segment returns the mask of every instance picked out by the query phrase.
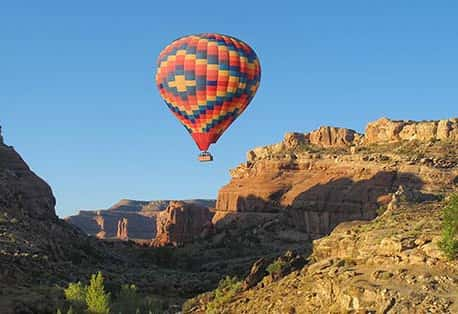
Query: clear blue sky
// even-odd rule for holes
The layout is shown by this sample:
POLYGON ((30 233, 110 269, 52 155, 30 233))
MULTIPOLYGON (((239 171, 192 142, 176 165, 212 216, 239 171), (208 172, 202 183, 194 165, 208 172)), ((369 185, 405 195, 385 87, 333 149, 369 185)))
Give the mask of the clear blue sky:
POLYGON ((347 126, 361 131, 368 121, 384 116, 400 119, 438 119, 458 115, 458 1, 168 1, 44 1, 0 1, 0 120, 7 142, 17 149, 36 172, 51 185, 56 196, 58 215, 66 216, 81 208, 105 208, 121 198, 154 199, 216 197, 218 189, 229 181, 228 170, 244 160, 246 151, 253 147, 278 142, 286 131, 307 131, 322 125, 347 126), (261 61, 263 72, 261 86, 249 109, 239 118, 212 149, 215 159, 214 164, 201 164, 196 161, 197 148, 185 130, 167 110, 154 85, 155 61, 162 48, 175 38, 188 33, 216 32, 229 34, 244 40, 255 49, 261 61))

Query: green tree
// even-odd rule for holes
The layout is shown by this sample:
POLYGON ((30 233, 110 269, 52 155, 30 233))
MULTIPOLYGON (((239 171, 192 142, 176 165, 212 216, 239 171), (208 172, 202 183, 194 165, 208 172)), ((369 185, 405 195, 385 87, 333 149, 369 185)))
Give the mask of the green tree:
POLYGON ((439 242, 439 246, 449 259, 454 259, 458 258, 458 194, 453 194, 450 198, 447 204, 443 210, 443 217, 442 228, 441 241, 439 242))
POLYGON ((94 314, 108 314, 110 311, 110 293, 105 292, 104 284, 104 280, 101 272, 96 273, 98 274, 93 274, 91 277, 89 286, 87 287, 86 298, 85 298, 88 310, 89 313, 94 314))
POLYGON ((68 287, 64 290, 65 297, 67 301, 78 309, 82 309, 85 307, 86 299, 86 295, 87 287, 80 282, 76 283, 69 283, 68 287))

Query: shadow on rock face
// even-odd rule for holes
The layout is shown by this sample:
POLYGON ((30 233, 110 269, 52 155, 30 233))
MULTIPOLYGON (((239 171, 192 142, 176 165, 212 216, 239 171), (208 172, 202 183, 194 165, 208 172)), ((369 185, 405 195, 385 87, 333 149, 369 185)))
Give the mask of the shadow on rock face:
POLYGON ((389 199, 390 194, 394 193, 401 185, 411 190, 420 190, 424 184, 422 180, 416 175, 409 173, 402 173, 394 171, 385 171, 377 173, 369 179, 355 181, 349 178, 342 178, 331 181, 325 184, 318 184, 298 195, 287 210, 291 223, 300 229, 313 235, 313 237, 318 237, 329 233, 335 226, 341 222, 352 220, 369 220, 375 218, 377 214, 376 211, 380 206, 386 205, 383 200, 389 199))
POLYGON ((417 191, 422 189, 424 182, 417 176, 411 173, 405 173, 394 171, 381 171, 367 179, 357 180, 347 177, 338 178, 325 183, 315 185, 298 194, 293 200, 289 206, 281 206, 282 198, 289 190, 277 191, 268 197, 263 198, 253 194, 244 197, 240 195, 237 200, 238 208, 244 209, 239 212, 217 212, 214 221, 217 227, 233 224, 240 224, 248 226, 261 225, 273 220, 285 220, 285 226, 294 226, 298 230, 309 234, 313 239, 326 235, 339 223, 351 220, 370 220, 377 216, 376 210, 380 207, 386 205, 391 199, 391 194, 398 190, 398 186, 403 186, 410 191, 417 191))

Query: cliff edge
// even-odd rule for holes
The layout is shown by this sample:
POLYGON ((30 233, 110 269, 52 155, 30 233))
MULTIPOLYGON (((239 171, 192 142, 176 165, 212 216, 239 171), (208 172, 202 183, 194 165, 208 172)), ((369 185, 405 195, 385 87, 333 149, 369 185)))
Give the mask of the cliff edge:
POLYGON ((309 133, 287 133, 281 143, 257 148, 248 152, 247 161, 230 171, 232 180, 218 192, 216 220, 222 217, 244 213, 281 213, 287 215, 292 225, 314 238, 320 237, 327 234, 341 222, 351 220, 369 220, 375 218, 377 209, 387 205, 393 193, 401 186, 417 191, 417 196, 425 200, 432 199, 439 194, 455 189, 458 184, 458 159, 456 154, 458 146, 458 119, 420 122, 408 121, 394 121, 383 118, 367 125, 365 134, 360 134, 350 129, 331 127, 323 127, 309 133))

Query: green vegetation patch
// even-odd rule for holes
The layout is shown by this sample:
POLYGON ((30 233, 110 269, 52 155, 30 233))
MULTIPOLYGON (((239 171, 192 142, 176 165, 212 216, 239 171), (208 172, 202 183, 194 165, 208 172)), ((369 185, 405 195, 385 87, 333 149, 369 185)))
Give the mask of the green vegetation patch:
POLYGON ((441 240, 439 244, 440 249, 442 250, 449 259, 454 259, 458 258, 458 194, 453 194, 450 198, 447 204, 443 210, 443 218, 442 227, 441 240))
POLYGON ((152 297, 145 297, 139 294, 136 286, 132 284, 124 284, 115 298, 112 298, 111 293, 106 291, 104 280, 101 272, 96 273, 91 276, 89 284, 87 286, 80 282, 76 283, 70 283, 64 291, 65 297, 65 304, 63 309, 57 309, 57 314, 65 313, 70 314, 86 313, 93 314, 108 314, 112 313, 133 314, 139 314, 143 313, 154 314, 163 312, 163 306, 159 301, 152 297))
POLYGON ((268 266, 266 270, 271 275, 277 274, 281 272, 284 267, 286 266, 286 262, 282 261, 281 259, 277 259, 268 266))
POLYGON ((231 277, 227 276, 220 281, 218 287, 214 292, 214 296, 212 301, 207 304, 206 314, 213 314, 222 313, 222 309, 224 305, 231 301, 236 294, 241 291, 242 282, 236 277, 231 277))

